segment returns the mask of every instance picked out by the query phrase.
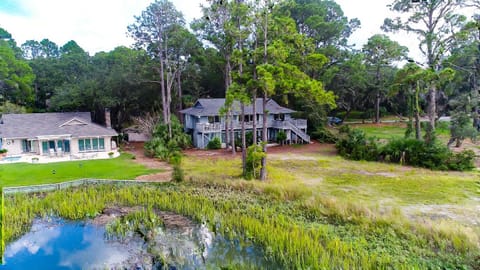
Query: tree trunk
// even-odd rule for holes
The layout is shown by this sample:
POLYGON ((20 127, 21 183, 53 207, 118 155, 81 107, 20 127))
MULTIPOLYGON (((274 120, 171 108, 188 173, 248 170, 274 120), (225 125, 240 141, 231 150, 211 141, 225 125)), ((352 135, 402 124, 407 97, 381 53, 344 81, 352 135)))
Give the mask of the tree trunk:
POLYGON ((177 75, 178 93, 178 101, 177 112, 177 116, 180 122, 181 123, 183 124, 184 122, 180 112, 183 108, 183 101, 182 103, 183 96, 181 82, 181 70, 177 71, 177 75))
POLYGON ((421 138, 421 134, 420 115, 419 96, 420 89, 419 88, 418 81, 416 86, 414 106, 415 116, 415 138, 418 140, 422 139, 421 138))
POLYGON ((229 120, 229 116, 227 112, 225 115, 225 129, 226 149, 228 149, 230 143, 229 120))
POLYGON ((252 130, 253 144, 256 145, 257 143, 257 130, 256 125, 257 121, 256 116, 256 89, 254 89, 253 94, 252 107, 253 121, 252 126, 252 130))
POLYGON ((265 155, 263 157, 261 161, 261 165, 262 165, 260 173, 260 179, 264 182, 267 178, 267 167, 266 169, 267 163, 267 159, 266 155, 267 151, 268 136, 267 131, 268 131, 267 126, 268 112, 266 107, 267 99, 267 94, 265 91, 262 100, 263 111, 263 115, 262 140, 262 148, 265 155))
MULTIPOLYGON (((262 101, 263 113, 262 142, 263 140, 262 146, 264 154, 262 158, 261 163, 260 179, 264 182, 267 178, 267 147, 268 139, 267 130, 268 132, 267 126, 267 122, 268 112, 266 106, 268 94, 268 89, 264 89, 262 101)), ((268 15, 267 10, 265 10, 264 33, 264 42, 263 63, 266 64, 268 63, 268 54, 267 56, 268 50, 268 15)))
POLYGON ((432 83, 430 87, 429 94, 429 100, 428 113, 429 121, 432 131, 436 130, 435 129, 436 111, 436 92, 437 92, 435 84, 432 83))
POLYGON ((245 176, 246 176, 246 139, 245 124, 244 120, 245 112, 245 106, 243 102, 241 102, 241 120, 240 118, 241 123, 241 127, 242 147, 242 175, 245 176))
POLYGON ((380 92, 378 89, 376 94, 375 111, 375 123, 380 123, 380 92))
MULTIPOLYGON (((163 123, 166 124, 167 124, 167 112, 166 107, 167 109, 167 103, 165 85, 164 65, 162 53, 163 52, 160 52, 160 57, 161 57, 160 64, 160 69, 159 73, 160 77, 161 95, 162 101, 162 111, 163 123)), ((160 47, 160 51, 161 51, 161 49, 160 47)))
POLYGON ((233 107, 230 111, 231 125, 231 137, 232 151, 232 155, 234 155, 236 154, 235 139, 235 131, 234 116, 233 107))

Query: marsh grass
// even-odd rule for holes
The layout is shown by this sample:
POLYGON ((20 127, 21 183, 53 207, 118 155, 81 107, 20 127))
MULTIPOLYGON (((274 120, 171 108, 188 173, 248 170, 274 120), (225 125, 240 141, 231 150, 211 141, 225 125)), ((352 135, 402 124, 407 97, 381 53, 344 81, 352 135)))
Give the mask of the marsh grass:
MULTIPOLYGON (((273 192, 263 192, 254 185, 235 187, 210 182, 205 184, 187 183, 179 185, 167 184, 158 186, 128 187, 119 187, 104 185, 63 190, 41 195, 15 195, 6 197, 6 214, 10 217, 6 222, 6 239, 10 241, 19 236, 28 229, 35 216, 56 215, 66 218, 81 219, 92 216, 99 212, 107 205, 138 206, 175 212, 189 217, 196 221, 207 223, 212 231, 223 234, 231 239, 248 239, 263 247, 266 256, 288 269, 423 269, 433 266, 456 268, 467 267, 473 263, 471 259, 478 255, 478 249, 459 231, 448 231, 440 228, 436 231, 416 226, 402 219, 395 210, 388 215, 381 215, 366 207, 351 203, 311 195, 304 199, 285 200, 282 196, 291 197, 290 194, 277 194, 273 192), (17 230, 20 226, 24 231, 17 230)), ((140 220, 151 218, 149 213, 133 218, 140 220)), ((296 189, 289 185, 287 189, 296 189)), ((301 188, 299 193, 304 194, 301 188)))
POLYGON ((128 236, 134 233, 138 233, 141 237, 147 240, 153 237, 157 228, 163 227, 163 221, 157 216, 151 207, 130 213, 124 216, 118 218, 106 225, 106 232, 107 238, 112 239, 119 239, 123 240, 128 236))

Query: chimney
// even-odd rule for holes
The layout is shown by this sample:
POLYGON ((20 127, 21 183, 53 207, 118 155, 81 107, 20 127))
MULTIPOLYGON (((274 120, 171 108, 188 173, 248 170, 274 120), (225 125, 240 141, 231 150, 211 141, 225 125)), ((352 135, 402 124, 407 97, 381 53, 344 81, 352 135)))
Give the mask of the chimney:
POLYGON ((105 125, 107 128, 111 128, 111 117, 110 110, 107 108, 105 108, 105 125))

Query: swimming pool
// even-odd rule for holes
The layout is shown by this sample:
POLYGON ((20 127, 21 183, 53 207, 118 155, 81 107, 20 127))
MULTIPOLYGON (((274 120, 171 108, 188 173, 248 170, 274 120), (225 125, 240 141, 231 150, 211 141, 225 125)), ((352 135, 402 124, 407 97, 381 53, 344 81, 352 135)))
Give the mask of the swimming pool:
POLYGON ((4 157, 0 160, 2 161, 7 162, 12 162, 19 161, 21 158, 21 156, 9 156, 8 157, 4 157))

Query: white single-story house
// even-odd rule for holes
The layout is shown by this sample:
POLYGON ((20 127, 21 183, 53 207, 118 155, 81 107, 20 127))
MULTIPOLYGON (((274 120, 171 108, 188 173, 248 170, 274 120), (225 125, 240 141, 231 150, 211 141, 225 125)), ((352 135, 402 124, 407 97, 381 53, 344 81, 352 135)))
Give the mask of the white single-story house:
POLYGON ((105 127, 92 122, 90 112, 65 112, 63 113, 40 113, 18 114, 3 114, 0 119, 0 149, 7 149, 7 158, 14 156, 17 158, 27 156, 32 160, 47 160, 53 158, 66 160, 92 158, 108 158, 112 151, 117 156, 116 143, 111 139, 119 134, 109 126, 105 127))

